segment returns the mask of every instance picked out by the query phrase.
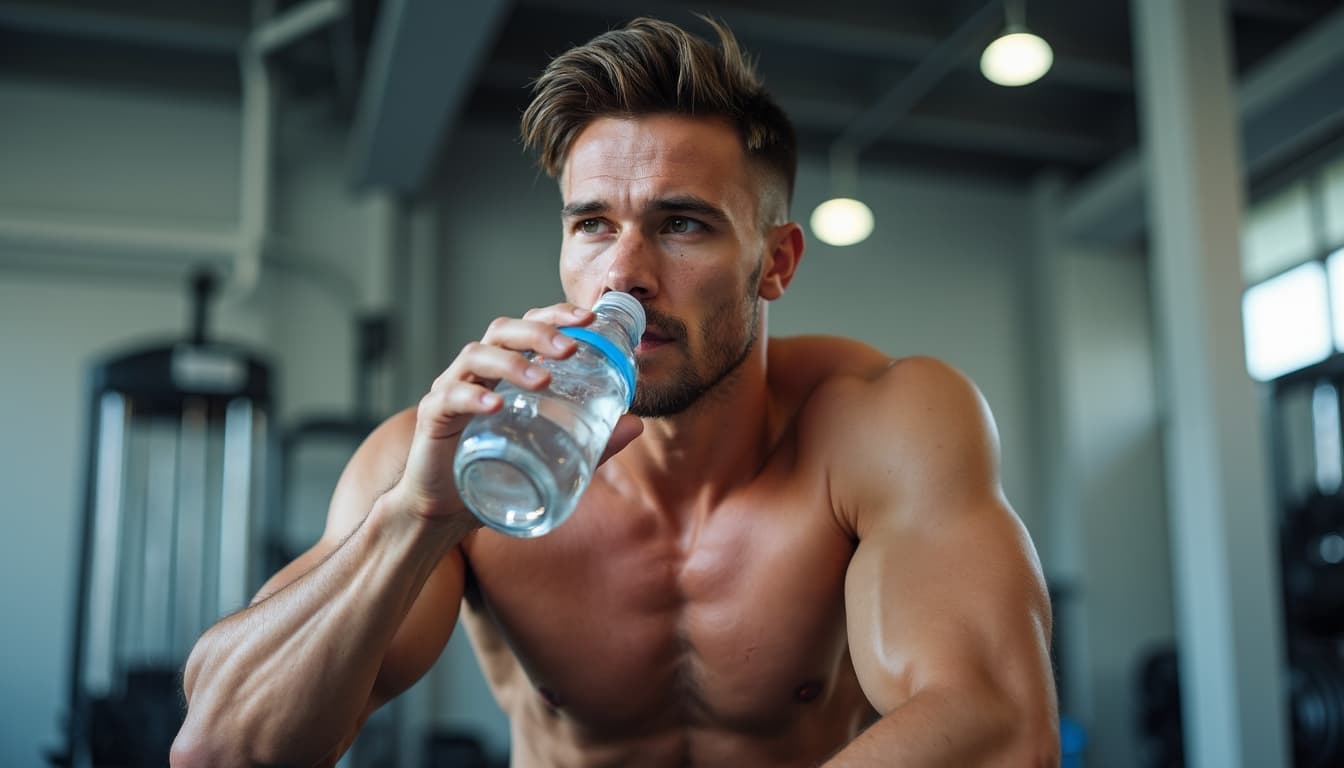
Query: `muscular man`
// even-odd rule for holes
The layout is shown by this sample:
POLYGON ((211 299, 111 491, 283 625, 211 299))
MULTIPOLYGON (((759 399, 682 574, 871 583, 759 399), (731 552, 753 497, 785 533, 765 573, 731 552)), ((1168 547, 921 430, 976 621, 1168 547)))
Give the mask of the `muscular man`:
POLYGON ((1057 763, 1055 704, 1048 657, 1049 608, 1032 544, 999 488, 997 435, 988 409, 972 383, 945 364, 926 358, 894 360, 851 340, 815 337, 766 339, 767 304, 785 293, 803 254, 803 233, 787 216, 796 163, 794 132, 724 28, 717 47, 670 24, 642 19, 556 58, 541 77, 522 129, 564 197, 560 273, 567 302, 498 321, 456 357, 417 406, 382 424, 352 459, 336 489, 323 539, 267 583, 251 606, 219 622, 199 640, 184 671, 189 712, 172 754, 175 766, 330 765, 346 749, 369 714, 428 671, 461 618, 499 703, 510 718, 514 766, 1043 766, 1057 763), (632 413, 621 420, 601 466, 571 520, 543 538, 512 539, 480 527, 456 494, 450 469, 457 436, 470 416, 502 406, 490 388, 501 378, 530 389, 547 386, 547 374, 522 353, 564 358, 575 345, 555 327, 590 322, 586 307, 606 290, 628 291, 643 302, 650 322, 636 353, 640 378, 632 413))

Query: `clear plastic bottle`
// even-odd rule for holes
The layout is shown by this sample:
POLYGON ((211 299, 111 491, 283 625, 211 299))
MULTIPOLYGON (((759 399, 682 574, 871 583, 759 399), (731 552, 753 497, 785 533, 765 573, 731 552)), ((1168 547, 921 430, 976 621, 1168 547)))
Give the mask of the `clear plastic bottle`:
POLYGON ((592 308, 596 316, 589 326, 560 329, 579 342, 577 352, 563 360, 540 358, 536 362, 552 371, 552 381, 547 389, 532 392, 503 381, 494 389, 505 401, 499 412, 475 416, 461 435, 454 462, 455 479, 461 499, 483 523, 494 529, 516 537, 539 537, 568 519, 586 487, 619 416, 627 410, 635 392, 634 349, 645 329, 644 307, 630 294, 612 291, 603 295, 592 308))

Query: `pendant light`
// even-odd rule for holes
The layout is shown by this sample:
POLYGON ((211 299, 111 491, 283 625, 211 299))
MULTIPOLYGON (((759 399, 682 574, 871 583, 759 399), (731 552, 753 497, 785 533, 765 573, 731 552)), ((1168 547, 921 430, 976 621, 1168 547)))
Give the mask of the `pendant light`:
POLYGON ((994 83, 1005 86, 1023 86, 1036 81, 1048 72, 1053 62, 1053 52, 1050 45, 1042 38, 1030 32, 1025 25, 1024 0, 1006 0, 1005 5, 1006 26, 1004 33, 986 47, 980 59, 981 70, 985 77, 994 83))
POLYGON ((852 196, 857 185, 856 154, 841 146, 834 146, 830 154, 830 168, 832 189, 837 196, 823 202, 811 213, 810 224, 813 234, 821 241, 833 246, 849 246, 864 241, 874 230, 874 219, 871 209, 864 203, 852 196))

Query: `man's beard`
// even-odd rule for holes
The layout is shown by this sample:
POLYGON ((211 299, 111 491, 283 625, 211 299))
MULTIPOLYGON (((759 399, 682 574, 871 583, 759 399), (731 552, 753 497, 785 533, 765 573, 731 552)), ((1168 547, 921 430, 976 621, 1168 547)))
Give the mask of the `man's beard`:
POLYGON ((646 307, 647 325, 680 347, 687 354, 680 368, 672 373, 669 381, 655 386, 642 380, 638 382, 630 413, 643 418, 665 418, 681 414, 721 384, 740 367, 754 348, 758 332, 759 314, 755 296, 760 269, 759 265, 748 283, 750 294, 734 305, 721 306, 710 312, 702 337, 709 373, 702 376, 689 356, 685 323, 646 307))

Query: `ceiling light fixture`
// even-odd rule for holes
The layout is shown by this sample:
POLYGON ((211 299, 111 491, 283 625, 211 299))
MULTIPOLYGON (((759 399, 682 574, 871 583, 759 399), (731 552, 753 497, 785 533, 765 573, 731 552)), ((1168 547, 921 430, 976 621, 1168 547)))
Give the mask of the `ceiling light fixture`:
POLYGON ((846 246, 856 244, 866 239, 872 233, 874 226, 873 214, 867 205, 856 199, 844 197, 836 197, 828 200, 819 205, 812 213, 810 222, 813 232, 821 241, 834 246, 846 246))
POLYGON ((830 168, 832 189, 838 195, 822 203, 812 212, 809 222, 813 233, 822 242, 834 246, 849 246, 864 241, 874 230, 874 219, 871 209, 853 196, 856 185, 856 154, 841 146, 834 146, 830 154, 830 168))
POLYGON ((1048 72, 1053 62, 1053 52, 1050 45, 1042 38, 1028 31, 1024 19, 1024 0, 1006 0, 1005 5, 1006 27, 1003 34, 988 45, 981 56, 980 67, 985 77, 994 83, 1005 86, 1023 86, 1036 81, 1048 72))

